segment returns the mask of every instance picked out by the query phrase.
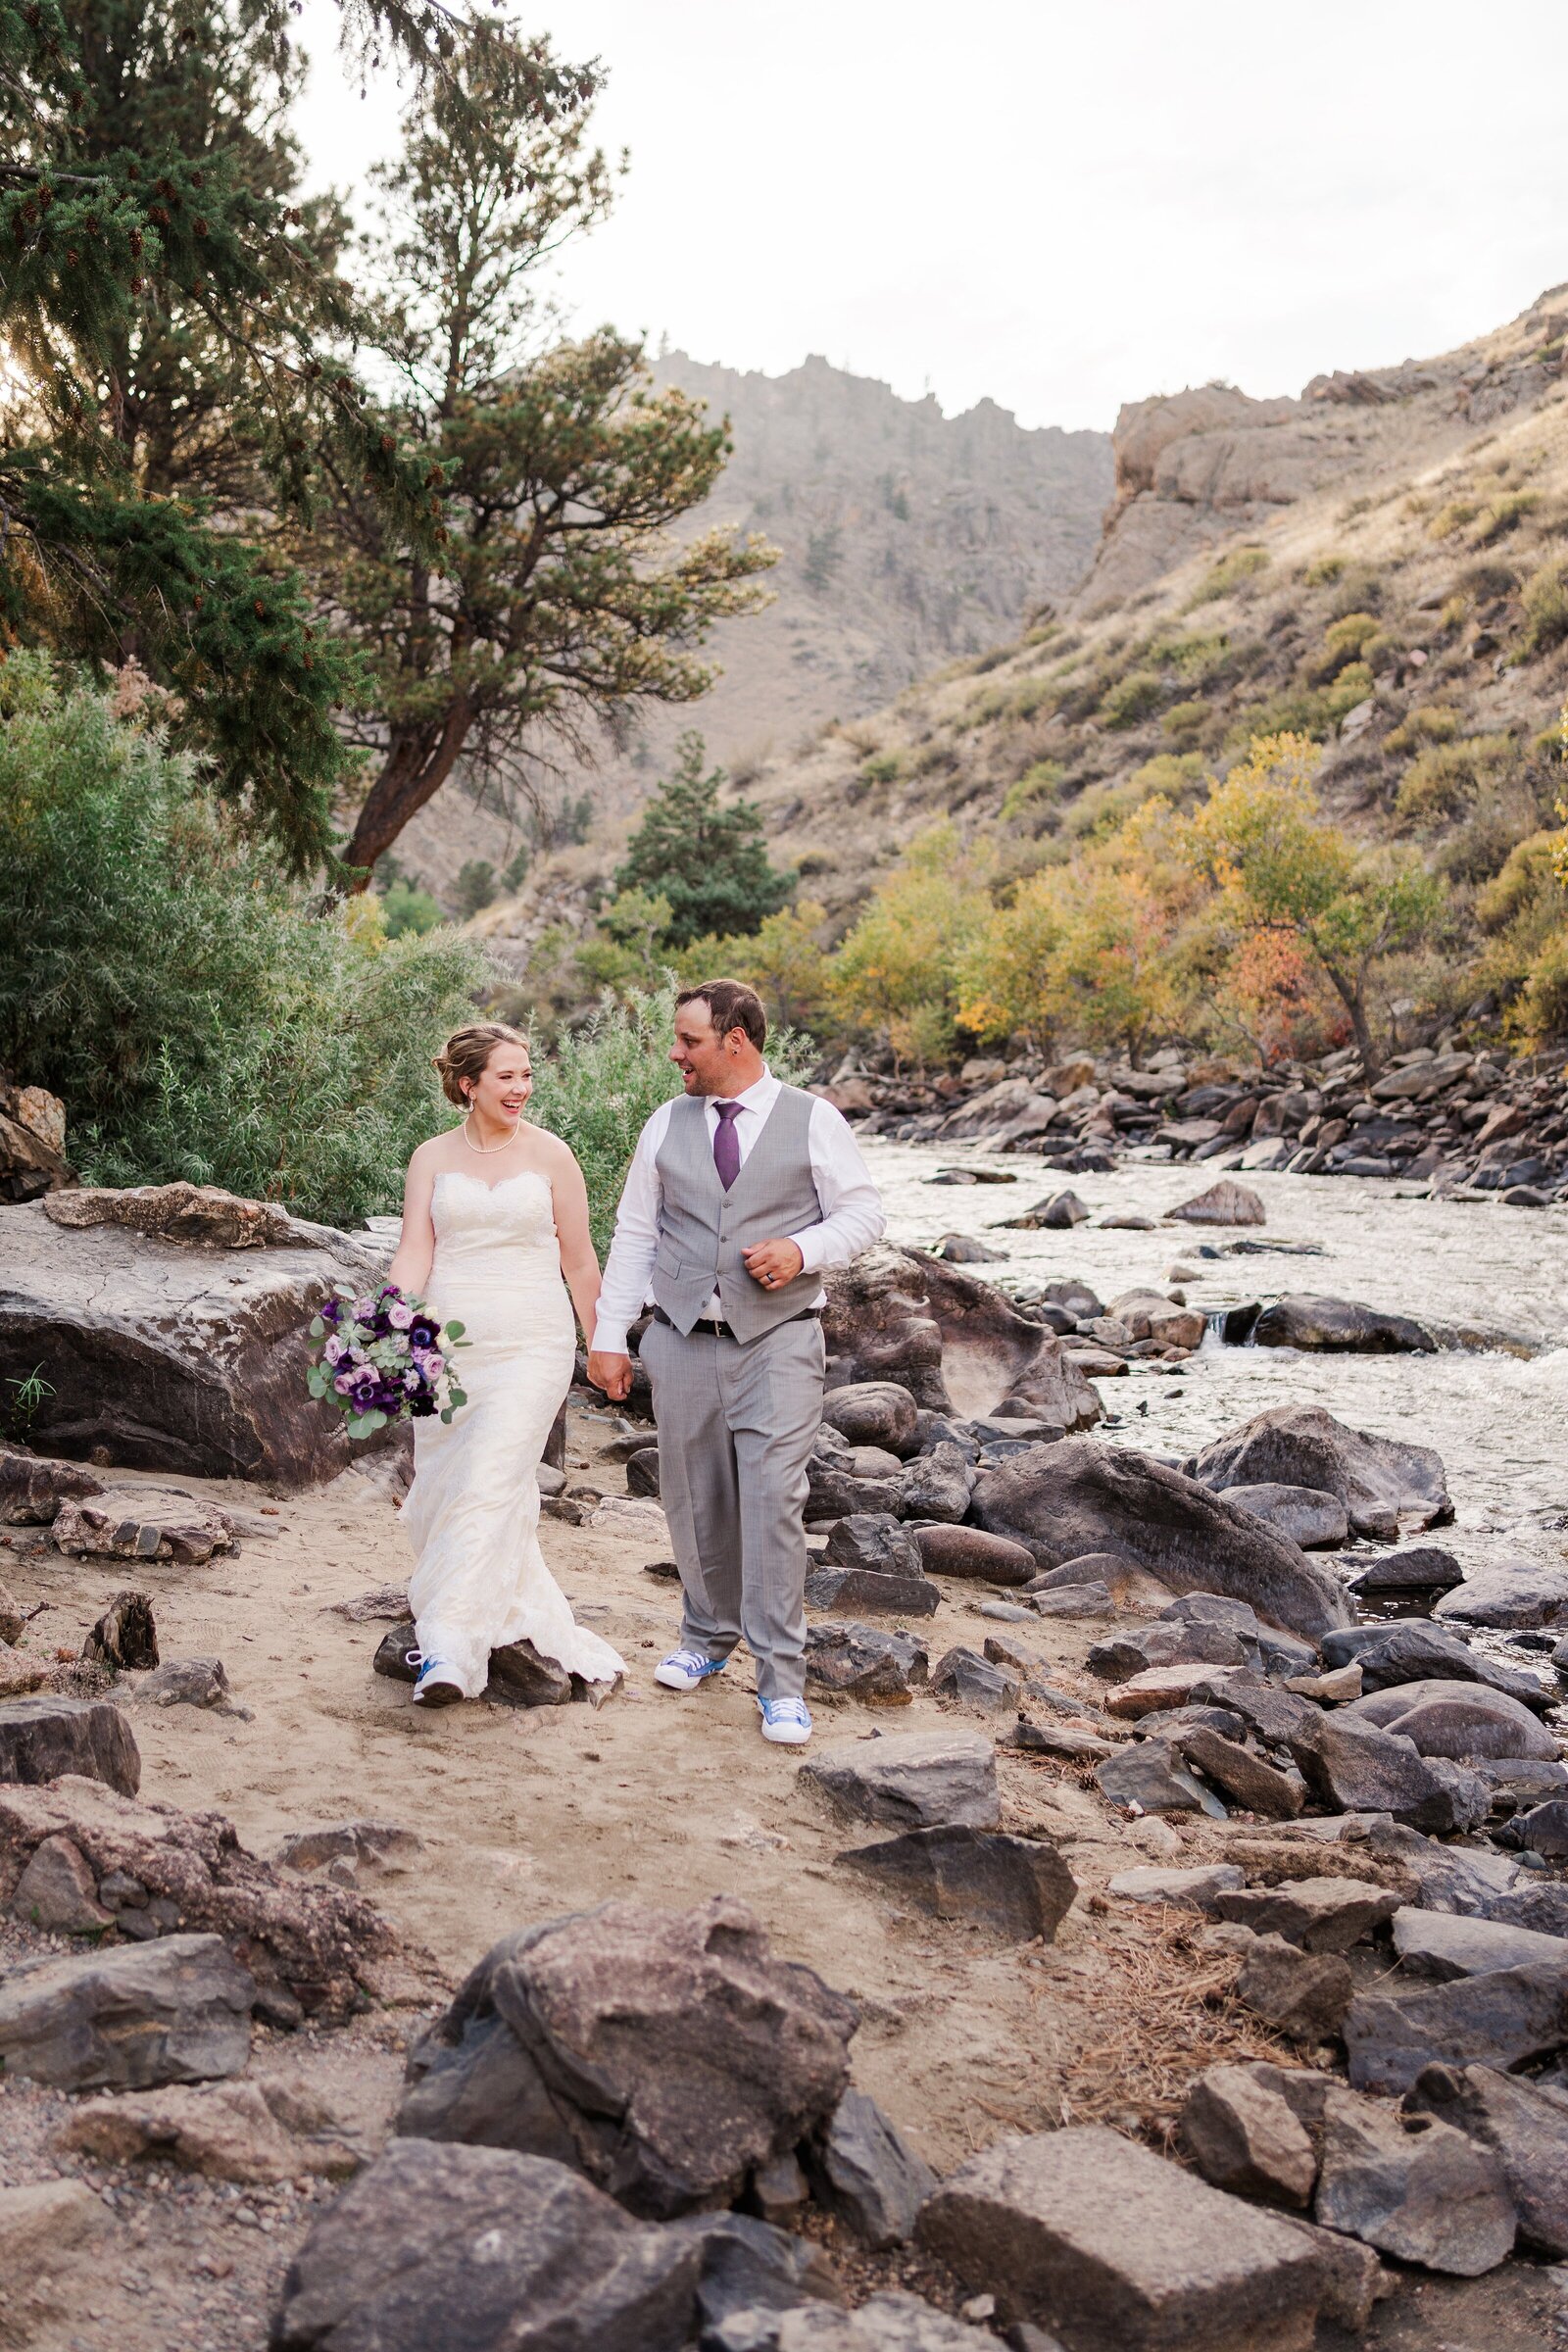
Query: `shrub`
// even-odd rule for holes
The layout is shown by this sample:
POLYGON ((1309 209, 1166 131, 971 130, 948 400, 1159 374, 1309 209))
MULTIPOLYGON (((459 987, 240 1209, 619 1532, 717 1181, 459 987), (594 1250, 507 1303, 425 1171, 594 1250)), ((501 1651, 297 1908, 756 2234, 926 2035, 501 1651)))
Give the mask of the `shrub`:
POLYGON ((1545 564, 1531 577, 1523 591, 1524 629, 1523 642, 1527 654, 1537 655, 1553 649, 1568 639, 1568 564, 1558 561, 1545 564))
POLYGON ((682 955, 679 977, 687 984, 721 975, 743 980, 760 992, 773 1023, 817 1034, 824 1030, 829 1003, 828 962, 816 935, 827 919, 823 906, 805 900, 766 918, 755 934, 701 940, 682 955))
POLYGON ((1004 821, 1010 821, 1043 803, 1054 802, 1059 795, 1067 771, 1059 761, 1047 760, 1035 762, 1008 787, 1002 804, 1001 816, 1004 821))
POLYGON ((1204 727, 1210 714, 1209 706, 1205 701, 1194 699, 1177 703, 1163 714, 1162 725, 1167 733, 1179 739, 1196 735, 1204 727))
POLYGON ((1428 526, 1428 537, 1436 541, 1449 537, 1475 519, 1481 511, 1479 503, 1471 499, 1454 499, 1446 503, 1433 517, 1428 526))
POLYGON ((887 751, 863 761, 859 770, 860 779, 870 786, 887 785, 896 782, 903 771, 903 755, 897 751, 887 751))
POLYGON ((428 1068, 444 1034, 469 1017, 492 969, 480 946, 447 926, 390 941, 375 898, 313 912, 256 848, 236 841, 203 796, 195 769, 153 731, 118 721, 105 696, 56 676, 36 658, 14 655, 0 673, 0 1058, 21 1080, 50 1087, 66 1102, 74 1159, 88 1181, 119 1185, 185 1179, 282 1201, 307 1214, 348 1224, 396 1205, 409 1152, 446 1119, 428 1068))
POLYGON ((830 983, 837 1006, 854 1026, 886 1036, 901 1059, 929 1060, 947 1053, 955 1032, 957 961, 988 910, 988 897, 963 857, 956 826, 941 825, 912 843, 901 867, 881 883, 832 960, 830 983))
POLYGON ((1458 711, 1446 706, 1429 705, 1412 710, 1403 721, 1383 739, 1382 748, 1387 755, 1397 757, 1415 751, 1424 744, 1448 742, 1458 734, 1462 720, 1458 711))
POLYGON ((1321 685, 1331 681, 1348 663, 1359 657, 1364 646, 1380 634, 1380 625, 1374 615, 1365 612, 1352 612, 1330 623, 1324 632, 1324 651, 1305 667, 1310 683, 1321 685))
POLYGON ((1497 784, 1517 764, 1518 753, 1512 738, 1504 735, 1432 743, 1419 755, 1402 776, 1396 797, 1396 812, 1411 823, 1448 820, 1467 811, 1484 786, 1497 784))
POLYGON ((1137 668, 1122 678, 1105 693, 1099 706, 1099 714, 1107 727, 1120 731, 1136 726, 1156 709, 1164 696, 1164 683, 1156 671, 1137 668))
POLYGON ((386 935, 394 940, 410 934, 418 935, 433 930, 444 920, 443 910, 434 896, 415 883, 400 877, 386 889, 379 901, 381 915, 386 935))
POLYGON ((1242 589, 1247 583, 1268 567, 1270 560, 1265 550, 1256 546, 1242 546, 1228 553, 1212 566, 1191 601, 1194 607, 1209 602, 1217 601, 1242 589))
POLYGON ((1511 491, 1492 500, 1482 512, 1480 526, 1473 536, 1473 544, 1480 546, 1490 545, 1508 534, 1540 505, 1539 494, 1531 491, 1511 491))
POLYGON ((1303 575, 1305 586, 1314 587, 1332 584, 1340 578, 1346 569, 1347 558, 1337 554, 1328 554, 1317 559, 1307 565, 1303 575))
POLYGON ((498 885, 493 863, 487 859, 468 860, 459 869, 454 886, 454 896, 460 917, 468 920, 495 899, 498 885))
POLYGON ((1568 930, 1560 930, 1544 944, 1532 963, 1522 991, 1507 1018, 1507 1029, 1526 1047, 1535 1051, 1553 1041, 1568 1038, 1568 930))

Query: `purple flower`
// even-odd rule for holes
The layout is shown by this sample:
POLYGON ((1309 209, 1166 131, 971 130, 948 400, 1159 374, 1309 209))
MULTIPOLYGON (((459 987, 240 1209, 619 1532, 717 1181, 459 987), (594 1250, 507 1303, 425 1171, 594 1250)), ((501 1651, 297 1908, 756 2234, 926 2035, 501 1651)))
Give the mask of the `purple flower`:
POLYGON ((392 1328, 405 1333, 410 1331, 415 1320, 413 1310, 400 1301, 390 1305, 386 1311, 388 1321, 392 1328))
POLYGON ((356 1384, 356 1376, 349 1372, 340 1372, 331 1384, 337 1393, 344 1396, 351 1396, 356 1384))
POLYGON ((440 1327, 430 1316, 420 1314, 414 1317, 409 1326, 409 1338, 412 1347, 429 1348, 434 1347, 439 1336, 440 1327))
POLYGON ((347 1351, 346 1345, 342 1339, 334 1335, 327 1338, 322 1350, 323 1360, 330 1364, 335 1364, 342 1360, 347 1351))

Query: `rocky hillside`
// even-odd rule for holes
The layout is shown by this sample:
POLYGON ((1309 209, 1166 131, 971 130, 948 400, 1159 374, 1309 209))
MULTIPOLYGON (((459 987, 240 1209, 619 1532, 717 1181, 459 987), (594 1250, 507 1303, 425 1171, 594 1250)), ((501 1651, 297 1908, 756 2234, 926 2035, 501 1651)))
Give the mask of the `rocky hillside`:
POLYGON ((1098 556, 1081 590, 1011 642, 943 670, 868 717, 826 729, 808 750, 774 754, 751 782, 779 854, 795 859, 837 931, 910 837, 945 815, 996 840, 1004 869, 1027 870, 1109 815, 1228 761, 1254 732, 1298 728, 1325 743, 1324 794, 1337 814, 1365 830, 1419 841, 1462 890, 1483 886, 1550 815, 1559 781, 1550 730, 1568 688, 1568 591, 1561 584, 1568 512, 1568 393, 1563 372, 1568 288, 1554 289, 1507 327, 1429 364, 1316 379, 1298 401, 1255 402, 1219 387, 1124 409, 1115 435, 1116 496, 1098 556))
MULTIPOLYGON (((715 757, 743 770, 763 760, 788 760, 830 720, 855 720, 937 666, 1010 637, 1040 604, 1076 588, 1093 561, 1113 478, 1107 435, 1023 427, 991 401, 948 418, 933 399, 903 401, 885 385, 844 372, 817 356, 778 378, 703 364, 676 351, 660 358, 655 372, 731 417, 735 453, 713 495, 692 519, 697 529, 728 524, 764 533, 782 552, 770 583, 776 600, 761 615, 722 626, 711 648, 722 674, 712 693, 695 710, 650 713, 634 741, 587 779, 612 822, 649 790, 679 729, 699 725, 715 757)), ((466 858, 510 857, 506 822, 450 788, 406 836, 405 860, 440 890, 466 858)))

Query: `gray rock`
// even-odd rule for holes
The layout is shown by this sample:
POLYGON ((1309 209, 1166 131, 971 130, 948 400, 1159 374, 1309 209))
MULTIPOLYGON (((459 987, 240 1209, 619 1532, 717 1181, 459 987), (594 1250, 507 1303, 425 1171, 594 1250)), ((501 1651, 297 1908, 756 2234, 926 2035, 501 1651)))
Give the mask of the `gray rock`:
POLYGON ((1227 1807, 1186 1769, 1169 1740, 1151 1739, 1120 1747, 1095 1769, 1095 1779, 1102 1794, 1112 1803, 1146 1813, 1163 1814, 1200 1812, 1217 1819, 1227 1818, 1227 1807))
POLYGON ((1402 1596, 1424 1592, 1442 1593, 1462 1582, 1463 1572, 1455 1556, 1443 1546, 1429 1544, 1403 1546, 1376 1558, 1349 1580, 1349 1590, 1359 1597, 1402 1596))
POLYGON ((1193 1702, 1225 1710, 1240 1718, 1244 1725, 1266 1748, 1287 1746, 1293 1737, 1319 1718, 1319 1711, 1312 1703, 1270 1683, 1262 1675, 1246 1669, 1230 1670, 1218 1669, 1193 1685, 1193 1702))
POLYGON ((934 1615, 941 1602, 940 1589, 922 1577, 885 1575, 868 1569, 834 1567, 811 1572, 805 1581, 805 1601, 812 1609, 857 1610, 902 1618, 934 1615))
POLYGON ((851 2086, 821 2131, 806 2144, 807 2163, 816 2196, 861 2242, 879 2251, 910 2239, 919 2208, 936 2184, 936 2176, 870 2097, 851 2086))
POLYGON ((1265 1524, 1205 1487, 1147 1455, 1073 1437, 1054 1445, 1030 1446, 978 1478, 971 1509, 978 1525, 1026 1544, 1043 1569, 1095 1550, 1115 1552, 1176 1592, 1218 1592, 1248 1602, 1259 1616, 1311 1639, 1348 1620, 1348 1608, 1337 1581, 1265 1524))
POLYGON ((912 1831, 901 1837, 839 1854, 835 1861, 941 1917, 970 1921, 1018 1941, 1051 1941, 1077 1893, 1077 1884, 1064 1858, 1050 1841, 959 1826, 946 1825, 912 1831))
POLYGON ((113 2087, 130 2089, 235 2075, 248 2064, 254 1981, 218 1935, 171 1935, 153 1941, 22 1965, 0 1982, 0 2063, 6 2071, 62 2088, 113 2087))
POLYGON ((1078 1763, 1102 1761, 1114 1752, 1110 1743, 1095 1734, 1058 1723, 1041 1725, 1021 1714, 1003 1743, 1008 1750, 1021 1753, 1046 1755, 1059 1760, 1078 1763))
POLYGON ((1017 1216, 1002 1220, 1003 1225, 1009 1228, 1031 1230, 1070 1230, 1088 1219, 1090 1212, 1079 1197, 1069 1189, 1064 1189, 1041 1201, 1017 1216))
POLYGON ((1402 2117, 1373 2103, 1336 2092, 1327 2100, 1316 2212, 1320 2224, 1358 2238, 1398 2259, 1450 2275, 1475 2278, 1497 2266, 1512 2249, 1517 2216, 1500 2160, 1489 2149, 1427 2114, 1402 2117))
POLYGON ((1260 2070, 1239 2065, 1220 2065, 1208 2068, 1189 2086, 1180 2117, 1179 2137, 1183 2151, 1211 2186, 1264 2202, 1302 2209, 1309 2206, 1318 2169, 1312 2141, 1283 2096, 1262 2078, 1260 2070))
POLYGON ((319 2216, 286 2270, 270 2338, 276 2352, 432 2352, 432 2346, 461 2344, 464 2352, 679 2352, 691 2334, 704 2251, 699 2236, 631 2220, 612 2199, 561 2164, 507 2150, 396 2139, 319 2216))
POLYGON ((1266 1222, 1266 1212, 1261 1199, 1253 1189, 1229 1178, 1222 1178, 1202 1192, 1168 1211, 1167 1220, 1199 1225, 1260 1226, 1266 1222))
POLYGON ((41 1693, 0 1703, 0 1783, 45 1784, 69 1773, 100 1781, 126 1795, 135 1795, 140 1783, 140 1757, 134 1738, 121 1710, 111 1702, 41 1693))
POLYGON ((627 1457, 625 1465, 627 1495, 657 1499, 661 1492, 659 1447, 656 1444, 641 1448, 627 1457))
POLYGON ((1559 1748, 1553 1736, 1520 1700, 1476 1683, 1425 1680, 1372 1691, 1340 1710, 1348 1718, 1368 1723, 1410 1741, 1421 1754, 1473 1763, 1484 1758, 1557 1761, 1559 1748))
POLYGON ((1271 1819, 1293 1819, 1301 1812, 1306 1790, 1296 1776, 1282 1773, 1245 1747, 1205 1726, 1198 1725, 1177 1735, 1176 1744, 1188 1762, 1223 1792, 1233 1804, 1271 1819))
POLYGON ((913 1635, 852 1623, 812 1625, 807 1633, 806 1671, 808 1685, 867 1700, 906 1703, 914 1687, 926 1684, 929 1668, 928 1652, 913 1635))
POLYGON ((1568 1798, 1553 1797, 1516 1817, 1514 1825, 1523 1845, 1550 1859, 1568 1859, 1568 1798))
POLYGON ((138 1687, 135 1695, 138 1702, 167 1707, 177 1704, 191 1704, 205 1709, 228 1704, 231 1695, 227 1676, 221 1661, 215 1657, 188 1657, 167 1661, 155 1668, 138 1687))
POLYGON ((1304 1548, 1336 1548, 1348 1541, 1348 1521, 1345 1505, 1336 1497, 1308 1489, 1278 1484, 1230 1487, 1225 1492, 1227 1501, 1250 1511, 1284 1537, 1304 1548))
POLYGON ((1356 1993, 1343 2025, 1351 2083, 1358 2088, 1400 2094, 1409 2088, 1424 2066, 1434 2063, 1493 2065, 1505 2072, 1552 2054, 1568 2043, 1568 1960, 1490 1972, 1418 1990, 1372 1990, 1356 1993))
POLYGON ((1264 2212, 1223 2193, 1105 2128, 1090 2125, 1002 2140, 946 2180, 922 2209, 916 2236, 969 2283, 995 2291, 1007 2308, 1062 2334, 1076 2352, 1292 2352, 1308 2345, 1325 2291, 1326 2266, 1309 2239, 1264 2212))
POLYGON ((955 1824, 981 1829, 997 1828, 1001 1818, 993 1742, 979 1732, 947 1730, 892 1734, 816 1750, 800 1768, 800 1778, 824 1796, 844 1816, 884 1823, 901 1830, 955 1824))
POLYGON ((890 1380, 872 1380, 829 1389, 824 1397, 822 1419, 852 1446, 878 1446, 903 1459, 914 1452, 918 1440, 917 1401, 906 1387, 890 1380))
POLYGON ((42 1457, 0 1442, 0 1525, 50 1525, 67 1499, 101 1494, 101 1482, 75 1464, 42 1457))
POLYGON ((1345 1629, 1326 1636, 1323 1642, 1324 1663, 1332 1669, 1353 1661, 1361 1666, 1363 1692, 1367 1694, 1419 1682, 1438 1680, 1471 1682, 1504 1693, 1539 1712, 1554 1702, 1554 1695, 1531 1676, 1474 1649, 1462 1635, 1430 1622, 1409 1622, 1345 1629))
POLYGON ((1568 2256, 1568 2099, 1488 2067, 1433 2065, 1422 2071, 1403 2102, 1407 2111, 1434 2115, 1493 2151, 1499 2159, 1517 2216, 1521 2242, 1555 2259, 1568 2256))
MULTIPOLYGON (((705 2346, 735 2313, 749 2312, 757 2319, 802 2307, 821 2298, 836 2304, 845 2296, 844 2284, 824 2248, 782 2228, 738 2212, 710 2212, 681 2217, 663 2226, 665 2234, 681 2236, 699 2247, 702 2265, 697 2287, 697 2314, 705 2346)), ((788 2183, 791 2197, 803 2206, 809 2198, 809 2185, 794 2153, 766 2170, 788 2183)), ((761 2176, 754 2176, 753 2194, 761 2199, 761 2176)))
POLYGON ((1398 1894, 1379 1885, 1340 1877, 1293 1879, 1273 1887, 1246 1888, 1220 1893, 1212 1905, 1217 1916, 1247 1926, 1259 1936, 1279 1936, 1310 1954, 1343 1953, 1393 1917, 1398 1906, 1398 1894))
POLYGON ((1214 1895, 1244 1886, 1244 1875, 1238 1864, 1214 1864, 1170 1868, 1155 1866, 1139 1867, 1118 1874, 1109 1881, 1106 1891, 1112 1897, 1202 1912, 1209 1909, 1214 1895))
POLYGON ((464 2141, 549 2157, 583 2173, 633 2211, 658 2219, 735 2197, 752 2172, 794 2146, 834 2110, 848 2082, 848 2043, 858 2012, 807 1968, 776 1961, 753 1913, 722 1895, 683 1914, 611 1903, 502 1938, 476 1966, 444 2018, 414 2048, 396 2130, 407 2137, 464 2141))
POLYGON ((940 1444, 911 1461, 905 1470, 901 1487, 901 1508, 907 1518, 957 1524, 967 1511, 974 1474, 962 1450, 955 1444, 940 1444))
POLYGON ((1406 1907, 1396 1910, 1392 1922, 1395 1949, 1407 1973, 1445 1981, 1539 1963, 1568 1963, 1568 1943, 1560 1936, 1500 1922, 1406 1907))
POLYGON ((541 1653, 531 1642, 522 1640, 490 1652, 486 1696, 503 1704, 519 1707, 554 1706, 569 1703, 573 1694, 572 1675, 556 1660, 541 1653))
POLYGON ((1415 1320, 1358 1302, 1306 1294, 1286 1294, 1259 1314, 1251 1334, 1252 1345, 1291 1348, 1303 1350, 1385 1354, 1437 1352, 1438 1342, 1427 1328, 1415 1320))
POLYGON ((936 1254, 949 1264, 967 1264, 1005 1262, 1006 1252, 992 1250, 983 1243, 973 1238, 954 1233, 944 1236, 936 1247, 936 1254))
POLYGON ((996 1663, 963 1646, 955 1646, 941 1656, 931 1670, 930 1689, 934 1696, 952 1700, 980 1713, 1015 1712, 1023 1680, 1016 1670, 996 1663))
POLYGON ((52 1526, 55 1546, 68 1555, 176 1562, 181 1565, 201 1564, 232 1546, 232 1522, 216 1506, 186 1494, 145 1488, 109 1489, 91 1497, 65 1501, 52 1526))
POLYGON ((1348 1962, 1333 1954, 1310 1954, 1277 1935, 1258 1936, 1245 1952, 1235 1990, 1241 2003, 1292 2041, 1312 2046, 1339 2035, 1353 1993, 1353 1976, 1348 1962))
POLYGON ((1114 1592, 1126 1592, 1131 1580, 1141 1575, 1123 1557, 1106 1552, 1082 1554, 1054 1568, 1034 1573, 1027 1589, 1032 1593, 1091 1583, 1102 1583, 1114 1592))
POLYGON ((417 1680, 418 1667, 410 1663, 410 1654, 413 1647, 413 1620, 403 1620, 381 1638, 371 1660, 371 1671, 377 1675, 412 1685, 417 1680))
POLYGON ((424 1847, 417 1834, 400 1824, 368 1820, 351 1821, 318 1826, 284 1835, 277 1846, 274 1859, 292 1870, 307 1873, 326 1868, 355 1877, 363 1870, 375 1874, 401 1873, 411 1867, 424 1847))
POLYGON ((1422 1757, 1411 1743, 1340 1711, 1301 1722, 1290 1737, 1290 1751, 1314 1794, 1337 1811, 1383 1812, 1421 1830, 1439 1834, 1467 1829, 1484 1820, 1491 1804, 1484 1786, 1455 1766, 1422 1757))
POLYGON ((914 1581, 922 1575, 921 1556, 911 1534, 890 1513, 857 1513, 840 1519, 829 1534, 824 1553, 824 1562, 837 1567, 857 1569, 914 1581))
POLYGON ((1434 1607, 1434 1619, 1498 1630, 1527 1630, 1568 1623, 1568 1567, 1550 1567, 1523 1559, 1478 1572, 1447 1592, 1434 1607))
POLYGON ((1247 1649, 1255 1648, 1257 1658, 1248 1657, 1248 1664, 1259 1663, 1268 1674, 1285 1676, 1316 1672, 1320 1660, 1317 1641, 1302 1640, 1259 1619, 1248 1603, 1220 1594, 1196 1591, 1178 1597, 1160 1612, 1161 1621, 1184 1624, 1196 1630, 1200 1625, 1233 1630, 1247 1649))
POLYGON ((61 1833, 40 1841, 17 1881, 9 1906, 13 1915, 48 1933, 97 1936, 115 1924, 113 1915, 97 1901, 96 1881, 77 1846, 61 1833))
POLYGON ((1354 1533, 1392 1539, 1404 1517, 1424 1527, 1447 1522, 1453 1514, 1440 1456, 1432 1450, 1353 1431, 1320 1407, 1284 1406, 1265 1411, 1207 1446, 1185 1466, 1190 1475, 1217 1491, 1254 1484, 1279 1483, 1317 1490, 1338 1497, 1345 1505, 1354 1533))
POLYGON ((83 1643, 81 1655, 89 1661, 115 1671, 156 1669, 160 1663, 153 1608, 150 1596, 133 1589, 116 1594, 108 1609, 98 1619, 83 1643))
POLYGON ((1240 1629, 1222 1624, 1160 1623, 1119 1632, 1091 1646, 1086 1660, 1090 1671, 1110 1682, 1122 1683, 1160 1667, 1181 1664, 1239 1665, 1257 1662, 1257 1648, 1240 1629))
POLYGON ((1101 1620, 1114 1615, 1116 1605, 1107 1588, 1099 1582, 1085 1585, 1065 1587, 1034 1594, 1031 1599, 1032 1612, 1043 1619, 1101 1620))
POLYGON ((933 1525, 913 1528, 909 1531, 917 1546, 922 1569, 927 1576, 939 1575, 1015 1589, 1027 1586, 1036 1575, 1035 1557, 1024 1545, 971 1526, 933 1525))

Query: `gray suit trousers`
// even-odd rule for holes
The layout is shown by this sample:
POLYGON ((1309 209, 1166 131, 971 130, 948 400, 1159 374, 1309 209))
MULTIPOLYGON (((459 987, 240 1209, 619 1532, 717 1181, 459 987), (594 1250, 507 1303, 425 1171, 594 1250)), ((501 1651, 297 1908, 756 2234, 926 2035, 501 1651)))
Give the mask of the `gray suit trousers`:
POLYGON ((655 1320, 646 1330, 639 1350, 650 1376, 658 1424, 661 1491, 684 1590, 681 1644, 712 1659, 726 1658, 743 1637, 756 1661, 759 1695, 767 1699, 804 1695, 806 1541, 802 1516, 808 1490, 808 1462, 821 1420, 825 1351, 820 1320, 805 1319, 779 1325, 747 1345, 702 1332, 686 1336, 655 1320))

